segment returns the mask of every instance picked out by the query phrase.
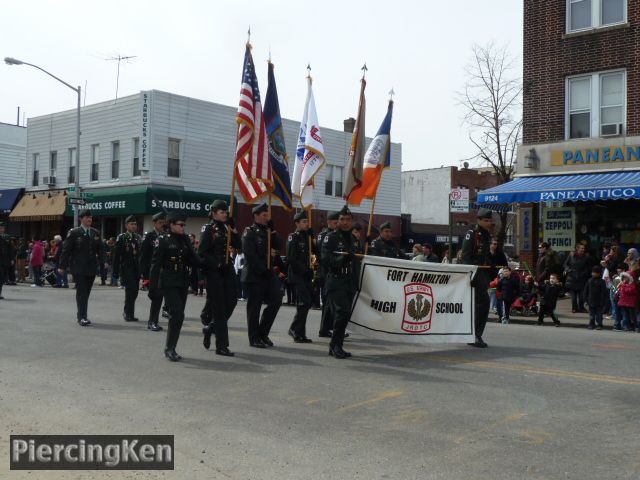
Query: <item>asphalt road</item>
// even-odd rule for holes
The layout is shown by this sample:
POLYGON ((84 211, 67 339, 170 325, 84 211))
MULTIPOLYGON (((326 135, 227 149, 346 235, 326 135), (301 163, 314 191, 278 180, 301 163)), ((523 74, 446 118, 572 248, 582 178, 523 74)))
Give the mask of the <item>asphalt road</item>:
MULTIPOLYGON (((286 334, 294 309, 283 305, 271 336, 277 346, 266 351, 248 347, 244 306, 240 302, 231 322, 231 348, 238 356, 226 359, 202 348, 198 313, 205 299, 190 295, 185 325, 177 348, 185 360, 174 365, 163 358, 164 334, 146 331, 146 322, 126 323, 121 319, 124 290, 97 286, 91 296, 89 315, 95 326, 83 329, 75 324, 74 290, 6 286, 0 312, 0 478, 75 479, 132 478, 217 479, 640 479, 640 334, 521 324, 489 324, 485 337, 491 348, 480 350, 463 345, 413 346, 352 337, 344 347, 354 353, 353 359, 338 361, 328 356, 328 341, 312 336, 314 344, 294 344, 286 334), (171 434, 175 436, 175 471, 158 472, 9 472, 9 434, 171 434)), ((143 292, 137 302, 137 315, 145 320, 149 301, 143 292)), ((319 322, 318 311, 311 311, 308 333, 316 334, 319 322)))

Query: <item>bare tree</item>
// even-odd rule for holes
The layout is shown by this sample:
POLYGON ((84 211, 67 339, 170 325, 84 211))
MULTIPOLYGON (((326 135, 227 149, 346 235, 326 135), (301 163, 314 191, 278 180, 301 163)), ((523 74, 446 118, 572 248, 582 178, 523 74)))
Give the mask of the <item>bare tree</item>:
MULTIPOLYGON (((466 111, 464 122, 469 128, 469 137, 477 152, 467 160, 474 160, 491 167, 498 178, 499 183, 505 183, 511 180, 515 171, 516 149, 521 140, 522 120, 522 86, 521 79, 513 74, 514 60, 504 47, 497 47, 492 43, 485 46, 473 45, 473 58, 465 68, 467 80, 463 91, 458 94, 459 101, 466 111)), ((507 228, 507 212, 500 212, 501 223, 497 238, 500 244, 504 244, 507 228)))

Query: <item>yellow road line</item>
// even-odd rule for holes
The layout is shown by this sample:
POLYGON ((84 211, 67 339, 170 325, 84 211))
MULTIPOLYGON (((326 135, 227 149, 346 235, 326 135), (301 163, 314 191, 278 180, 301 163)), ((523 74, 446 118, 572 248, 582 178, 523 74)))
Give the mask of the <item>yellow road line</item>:
POLYGON ((480 434, 486 433, 504 424, 512 422, 517 421, 527 416, 527 414, 523 412, 513 414, 509 415, 498 421, 488 424, 482 428, 479 429, 472 432, 468 435, 460 436, 453 441, 457 444, 460 444, 470 437, 474 437, 480 434))
POLYGON ((387 392, 382 392, 377 396, 373 398, 363 401, 342 407, 336 410, 339 412, 343 412, 351 410, 356 409, 363 406, 368 405, 382 401, 391 398, 395 398, 403 395, 406 393, 403 391, 385 391, 387 392))

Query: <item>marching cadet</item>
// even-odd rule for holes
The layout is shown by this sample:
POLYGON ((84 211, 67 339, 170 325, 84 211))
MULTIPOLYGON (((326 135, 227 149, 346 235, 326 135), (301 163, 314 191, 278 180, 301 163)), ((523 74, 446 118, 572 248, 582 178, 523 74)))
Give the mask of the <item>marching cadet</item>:
MULTIPOLYGON (((491 263, 489 257, 491 236, 489 231, 492 225, 492 211, 485 208, 479 208, 477 215, 477 225, 466 233, 461 250, 461 263, 483 267, 489 267, 491 263)), ((482 336, 487 322, 490 304, 488 291, 490 280, 490 268, 479 268, 472 282, 474 289, 475 333, 476 341, 468 345, 486 349, 488 345, 483 341, 482 336)))
MULTIPOLYGON (((166 212, 157 212, 152 218, 154 229, 146 234, 140 248, 140 270, 144 283, 149 283, 150 275, 151 260, 156 239, 165 232, 166 212)), ((149 295, 151 303, 147 328, 153 332, 162 331, 162 327, 159 324, 159 315, 163 299, 162 293, 159 288, 153 295, 149 295)))
POLYGON ((173 362, 178 362, 182 357, 175 351, 184 319, 184 313, 188 292, 190 271, 189 267, 198 268, 201 262, 191 243, 189 238, 184 232, 186 219, 186 215, 178 212, 170 212, 167 217, 171 233, 161 235, 156 239, 150 267, 150 277, 149 296, 153 299, 158 293, 158 288, 162 291, 169 314, 166 343, 164 352, 166 357, 173 362))
POLYGON ((6 226, 4 222, 0 222, 0 300, 5 299, 2 295, 2 289, 4 284, 8 277, 9 271, 12 267, 14 263, 12 256, 12 247, 10 242, 10 238, 5 232, 6 226))
POLYGON ((352 230, 353 216, 346 204, 339 213, 338 228, 326 235, 321 246, 322 256, 327 269, 326 285, 327 291, 327 304, 334 318, 334 326, 328 354, 338 359, 344 359, 350 357, 350 353, 343 350, 343 343, 346 329, 350 316, 352 303, 356 289, 355 270, 354 272, 356 247, 352 230))
POLYGON ((272 223, 269 217, 267 205, 264 203, 252 209, 254 223, 245 229, 242 238, 242 250, 245 256, 245 266, 242 273, 242 280, 246 283, 248 291, 247 312, 248 333, 250 345, 256 348, 272 347, 273 343, 268 336, 282 301, 279 279, 275 276, 268 264, 268 258, 270 254, 268 244, 268 231, 271 230, 271 249, 279 249, 279 239, 273 230, 272 223), (260 312, 263 302, 268 303, 260 319, 260 312))
POLYGON ((114 250, 113 268, 113 272, 115 276, 120 278, 121 283, 125 288, 125 299, 123 317, 126 322, 139 321, 135 316, 135 302, 138 296, 140 275, 139 259, 142 240, 137 233, 137 219, 133 216, 128 216, 125 221, 125 225, 126 231, 118 236, 116 242, 114 250))
POLYGON ((106 267, 104 260, 104 252, 98 231, 92 227, 92 215, 90 210, 80 210, 79 215, 81 225, 70 230, 63 244, 58 273, 63 276, 69 267, 76 285, 77 323, 82 326, 88 326, 92 324, 88 317, 88 301, 95 278, 98 267, 106 267))
POLYGON ((306 335, 306 320, 312 301, 312 285, 313 271, 310 264, 310 246, 312 235, 309 234, 309 223, 306 211, 301 211, 294 216, 296 231, 289 235, 287 247, 288 280, 295 285, 296 293, 296 313, 288 332, 296 343, 309 343, 313 342, 306 335))
POLYGON ((205 349, 209 349, 211 344, 211 335, 215 332, 216 354, 226 356, 235 356, 228 348, 229 344, 228 329, 227 323, 237 304, 237 289, 235 269, 232 261, 227 258, 227 239, 228 231, 231 230, 231 247, 240 248, 241 243, 233 224, 232 219, 228 217, 228 206, 225 201, 218 199, 212 203, 209 215, 213 222, 203 225, 198 252, 205 262, 205 270, 206 278, 208 317, 212 319, 202 330, 204 335, 203 344, 205 349))
POLYGON ((334 321, 331 311, 327 306, 327 295, 326 282, 327 270, 325 264, 325 260, 322 255, 322 247, 325 237, 331 232, 336 230, 338 224, 339 212, 328 212, 327 219, 327 226, 318 235, 316 244, 316 248, 318 259, 318 267, 316 277, 321 287, 322 312, 319 333, 319 337, 326 338, 331 338, 333 329, 334 321))
POLYGON ((402 258, 399 250, 396 246, 392 239, 392 227, 390 222, 386 222, 380 225, 380 234, 376 239, 372 241, 371 246, 368 252, 370 255, 391 258, 402 258))

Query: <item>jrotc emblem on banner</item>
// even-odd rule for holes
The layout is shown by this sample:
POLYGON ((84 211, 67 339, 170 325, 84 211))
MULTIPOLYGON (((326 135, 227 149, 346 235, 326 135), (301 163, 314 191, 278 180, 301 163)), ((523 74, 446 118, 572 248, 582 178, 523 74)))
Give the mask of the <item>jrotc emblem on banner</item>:
POLYGON ((411 283, 404 286, 405 294, 405 298, 404 315, 402 323, 402 330, 410 333, 423 333, 431 330, 431 322, 433 310, 432 306, 434 303, 431 286, 420 283, 411 283))

